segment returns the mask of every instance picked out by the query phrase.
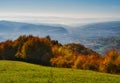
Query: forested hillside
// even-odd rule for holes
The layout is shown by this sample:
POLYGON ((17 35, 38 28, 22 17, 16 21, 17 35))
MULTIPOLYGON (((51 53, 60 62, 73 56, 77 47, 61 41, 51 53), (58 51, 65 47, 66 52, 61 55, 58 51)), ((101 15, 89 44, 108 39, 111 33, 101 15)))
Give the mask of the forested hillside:
POLYGON ((21 36, 15 40, 14 41, 10 40, 5 41, 0 43, 0 59, 3 60, 18 60, 33 63, 47 66, 62 67, 69 68, 73 68, 82 69, 99 71, 111 73, 120 73, 120 54, 117 50, 109 51, 105 56, 101 56, 101 55, 92 50, 87 48, 80 44, 71 43, 63 45, 61 44, 56 40, 51 40, 50 36, 46 36, 45 38, 42 38, 30 35, 25 35, 21 36))

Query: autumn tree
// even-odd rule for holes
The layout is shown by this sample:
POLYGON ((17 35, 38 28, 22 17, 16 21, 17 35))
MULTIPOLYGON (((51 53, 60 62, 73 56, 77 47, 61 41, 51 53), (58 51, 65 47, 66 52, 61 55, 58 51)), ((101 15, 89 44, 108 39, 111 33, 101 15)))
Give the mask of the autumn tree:
POLYGON ((11 60, 15 59, 15 56, 14 56, 16 52, 13 46, 13 41, 9 40, 8 40, 5 42, 0 43, 0 58, 3 59, 7 59, 11 60))
POLYGON ((21 53, 22 53, 21 57, 28 61, 41 64, 46 65, 50 65, 50 62, 49 62, 52 55, 50 44, 48 40, 49 39, 44 39, 34 38, 30 38, 27 42, 26 41, 22 47, 22 49, 21 53))

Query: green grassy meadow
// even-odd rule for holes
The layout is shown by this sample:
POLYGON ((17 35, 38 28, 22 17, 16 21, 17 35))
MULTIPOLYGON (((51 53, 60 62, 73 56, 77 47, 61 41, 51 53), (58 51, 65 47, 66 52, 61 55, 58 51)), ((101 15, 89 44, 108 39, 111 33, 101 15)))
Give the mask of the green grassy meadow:
POLYGON ((71 69, 63 68, 46 67, 44 66, 36 65, 28 63, 16 61, 12 61, 2 60, 0 62, 0 83, 120 83, 120 75, 109 74, 97 72, 86 70, 71 69))

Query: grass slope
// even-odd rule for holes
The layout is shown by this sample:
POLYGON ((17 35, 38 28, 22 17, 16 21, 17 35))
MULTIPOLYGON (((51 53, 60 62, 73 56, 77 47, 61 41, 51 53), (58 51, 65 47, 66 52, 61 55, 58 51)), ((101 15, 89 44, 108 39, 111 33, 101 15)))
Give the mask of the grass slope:
POLYGON ((15 61, 9 61, 1 60, 0 63, 0 83, 120 83, 120 75, 115 75, 103 73, 96 72, 92 71, 84 70, 71 69, 61 68, 54 68, 41 66, 27 63, 23 62, 15 61))

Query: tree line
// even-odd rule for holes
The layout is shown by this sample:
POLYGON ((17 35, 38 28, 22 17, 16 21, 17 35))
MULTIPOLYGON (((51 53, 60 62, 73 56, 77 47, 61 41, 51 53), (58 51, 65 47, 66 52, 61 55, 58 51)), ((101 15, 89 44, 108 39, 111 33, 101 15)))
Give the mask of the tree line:
POLYGON ((98 71, 110 73, 120 73, 120 54, 118 50, 116 49, 108 52, 103 56, 88 48, 87 48, 80 44, 72 43, 67 44, 63 45, 61 44, 56 40, 51 40, 50 36, 47 36, 43 38, 38 37, 30 35, 25 35, 18 37, 16 40, 12 41, 13 40, 8 40, 0 43, 0 60, 16 60, 23 61, 31 63, 43 65, 48 66, 56 67, 73 68, 89 70, 93 70, 98 71))

